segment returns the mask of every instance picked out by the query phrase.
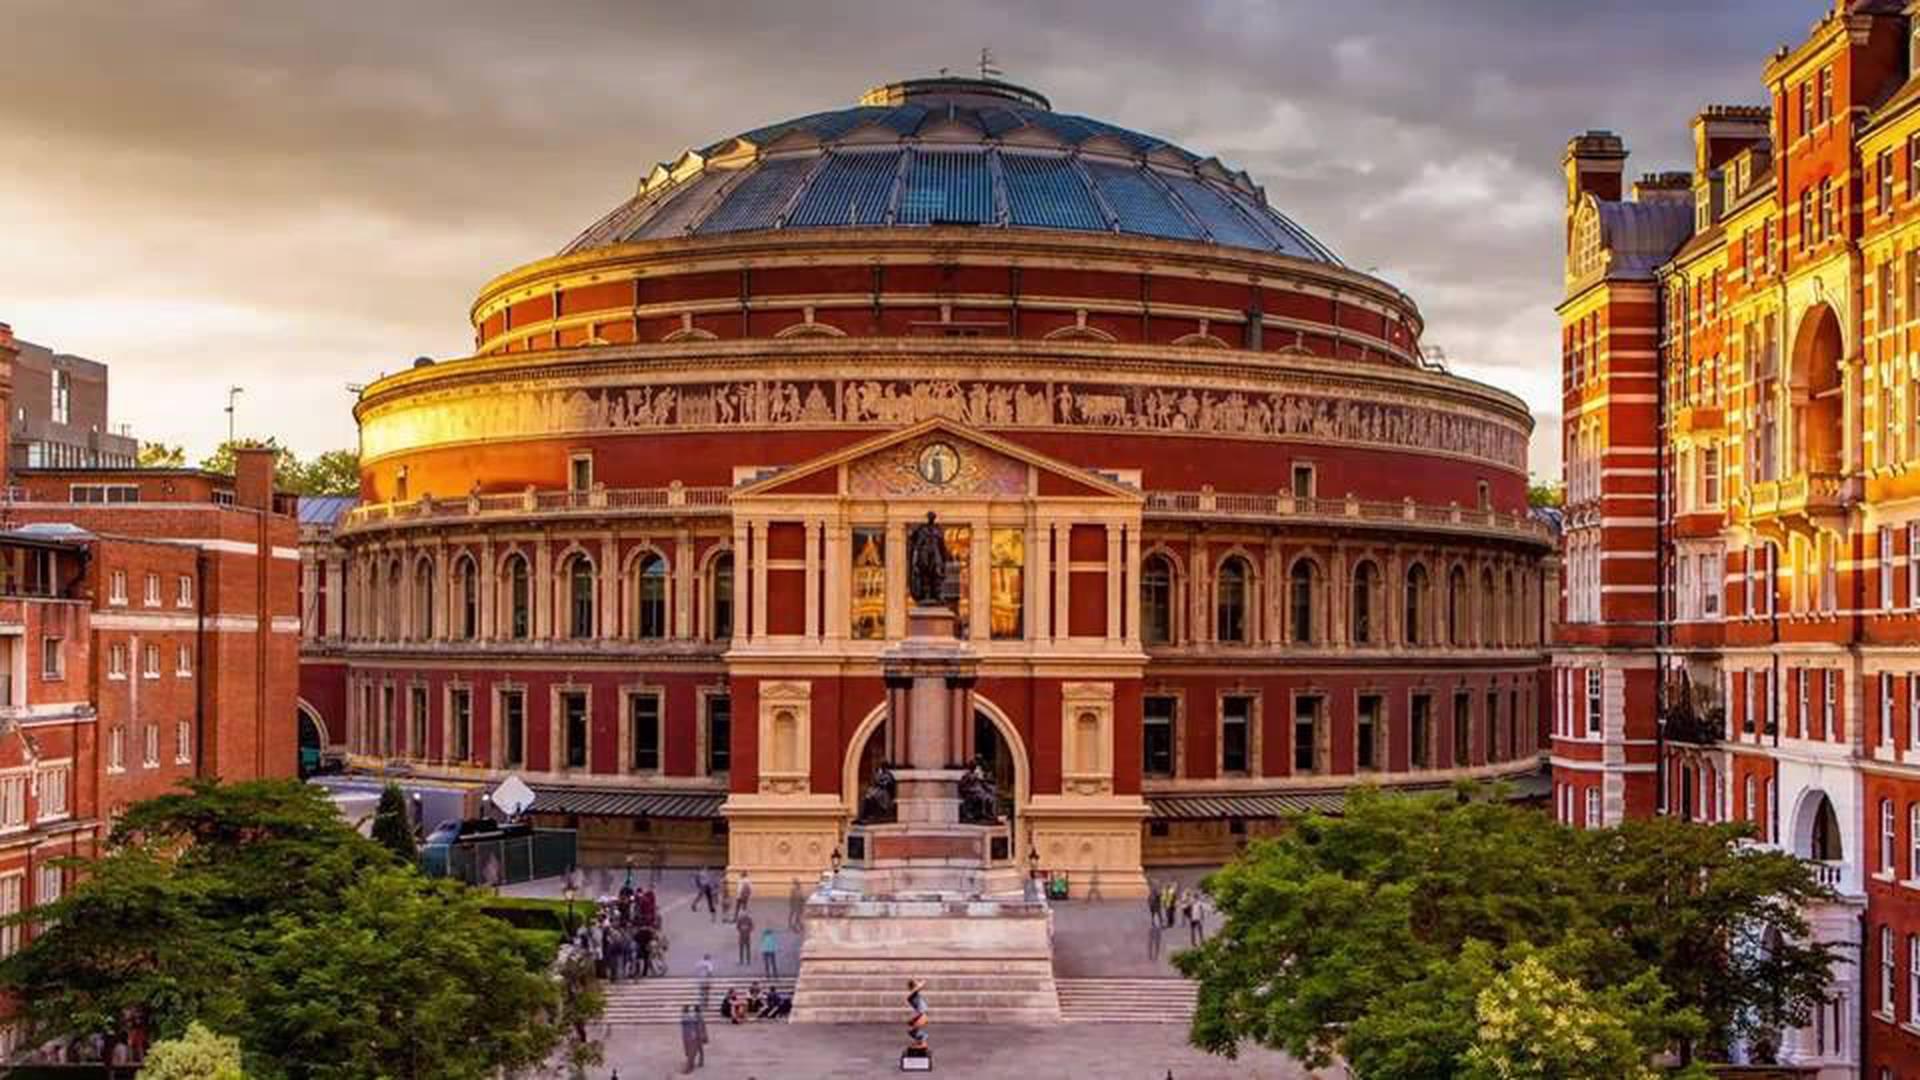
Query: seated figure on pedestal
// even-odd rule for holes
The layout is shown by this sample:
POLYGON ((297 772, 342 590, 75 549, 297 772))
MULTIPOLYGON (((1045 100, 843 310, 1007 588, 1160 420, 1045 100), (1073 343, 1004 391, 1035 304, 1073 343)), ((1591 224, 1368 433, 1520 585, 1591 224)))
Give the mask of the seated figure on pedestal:
POLYGON ((884 765, 877 765, 862 798, 858 820, 863 823, 892 822, 896 816, 896 781, 890 770, 884 765))
POLYGON ((958 794, 960 802, 960 821, 969 824, 993 824, 999 820, 997 791, 995 784, 984 768, 981 760, 977 759, 971 763, 958 783, 958 794))

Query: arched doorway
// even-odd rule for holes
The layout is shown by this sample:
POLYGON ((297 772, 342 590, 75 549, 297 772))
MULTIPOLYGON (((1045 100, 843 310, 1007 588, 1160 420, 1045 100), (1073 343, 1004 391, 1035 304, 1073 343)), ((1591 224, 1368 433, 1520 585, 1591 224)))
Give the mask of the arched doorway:
POLYGON ((297 744, 298 748, 297 768, 299 777, 303 779, 313 775, 320 771, 327 742, 325 727, 317 713, 305 703, 301 703, 296 707, 298 728, 297 744))
MULTIPOLYGON (((975 694, 974 734, 976 754, 985 761, 998 792, 1001 811, 1008 821, 1016 852, 1025 850, 1018 813, 1027 803, 1030 784, 1030 771, 1026 748, 1018 731, 997 706, 975 694)), ((885 760, 884 704, 874 709, 855 731, 843 769, 843 800, 848 822, 858 814, 859 801, 876 767, 885 760)))
POLYGON ((1817 862, 1838 863, 1845 861, 1844 842, 1837 814, 1830 799, 1825 792, 1816 790, 1806 796, 1797 815, 1794 833, 1794 852, 1801 857, 1817 862))
POLYGON ((1845 345, 1840 322, 1832 308, 1823 302, 1803 314, 1794 344, 1788 390, 1791 450, 1786 457, 1789 472, 1833 474, 1842 471, 1845 446, 1844 373, 1845 345))

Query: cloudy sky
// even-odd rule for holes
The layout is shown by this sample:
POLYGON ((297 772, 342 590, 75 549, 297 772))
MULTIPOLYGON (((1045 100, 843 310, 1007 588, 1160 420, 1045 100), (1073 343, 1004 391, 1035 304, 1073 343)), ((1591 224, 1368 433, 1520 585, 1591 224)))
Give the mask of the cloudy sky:
POLYGON ((1279 205, 1347 259, 1409 289, 1456 369, 1525 395, 1540 421, 1534 468, 1554 473, 1562 147, 1574 131, 1609 126, 1628 137, 1633 173, 1688 165, 1688 120, 1705 103, 1762 101, 1761 68, 1772 46, 1802 37, 1826 0, 1125 0, 729 0, 604 2, 161 0, 0 0, 7 30, 0 63, 0 311, 23 338, 111 363, 114 418, 142 436, 206 451, 224 434, 225 387, 241 384, 240 431, 276 435, 306 455, 354 441, 348 388, 423 355, 462 355, 471 341, 465 313, 478 287, 497 272, 550 253, 624 196, 655 160, 776 119, 851 103, 870 84, 967 66, 989 45, 1009 78, 1044 91, 1058 107, 1144 130, 1249 170, 1279 205))

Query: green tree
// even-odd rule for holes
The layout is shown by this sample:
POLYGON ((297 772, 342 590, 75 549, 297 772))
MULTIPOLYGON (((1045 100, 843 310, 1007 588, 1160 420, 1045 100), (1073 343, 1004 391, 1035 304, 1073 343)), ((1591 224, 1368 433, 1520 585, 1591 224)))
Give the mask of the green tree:
POLYGON ((1528 488, 1528 504, 1532 507, 1543 507, 1558 508, 1564 506, 1565 498, 1565 484, 1555 481, 1543 481, 1530 476, 1528 488))
POLYGON ((561 1008, 559 984, 510 926, 481 912, 481 895, 459 883, 429 880, 407 868, 369 873, 343 895, 337 908, 311 920, 283 919, 260 979, 256 1037, 282 1060, 299 1064, 288 1073, 309 1080, 356 1080, 367 1077, 464 1079, 530 1068, 547 1059, 560 1045, 563 1029, 547 1020, 561 1008))
POLYGON ((371 832, 375 841, 407 864, 412 864, 418 855, 404 793, 397 785, 389 783, 383 790, 374 817, 371 832))
POLYGON ((240 439, 222 442, 211 454, 202 459, 200 466, 205 471, 231 476, 236 472, 236 461, 235 450, 241 448, 265 447, 275 451, 276 486, 284 490, 288 487, 282 478, 299 475, 302 468, 297 458, 289 448, 280 445, 275 438, 269 436, 266 440, 240 439))
POLYGON ((292 483, 282 485, 285 489, 308 495, 356 495, 360 489, 359 451, 352 449, 336 449, 323 452, 316 457, 298 466, 292 483))
MULTIPOLYGON (((1474 1040, 1462 1057, 1462 1080, 1652 1080, 1663 1073, 1647 1064, 1666 1031, 1656 1018, 1667 995, 1651 972, 1644 972, 1632 982, 1593 993, 1574 979, 1556 973, 1537 955, 1529 955, 1489 979, 1474 998, 1474 1040)), ((1682 1075, 1706 1080, 1708 1073, 1696 1065, 1682 1075)))
POLYGON ((245 1080, 239 1041, 213 1032, 195 1020, 181 1037, 156 1043, 149 1049, 137 1080, 245 1080))
POLYGON ((177 468, 184 467, 186 463, 184 448, 179 445, 172 445, 156 442, 141 442, 138 452, 137 461, 140 468, 177 468))
POLYGON ((1540 954, 1554 972, 1594 993, 1647 978, 1637 997, 1604 1003, 1615 1014, 1625 1009, 1641 1053, 1668 1046, 1721 1045, 1743 1023, 1742 1006, 1789 1023, 1823 994, 1830 951, 1819 946, 1776 949, 1767 959, 1745 956, 1740 933, 1804 937, 1797 905, 1821 893, 1797 860, 1738 846, 1740 830, 1659 822, 1642 829, 1578 832, 1505 801, 1456 797, 1393 797, 1364 789, 1350 795, 1344 815, 1300 817, 1286 835, 1257 844, 1207 881, 1225 918, 1220 933, 1175 962, 1201 985, 1191 1039, 1203 1048, 1230 1056, 1243 1039, 1282 1049, 1315 1068, 1342 1057, 1367 1077, 1456 1076, 1474 1042, 1480 996, 1499 975, 1528 955, 1540 954), (1761 972, 1776 976, 1777 993, 1760 1002, 1761 989, 1726 985, 1761 972), (1731 995, 1737 1004, 1729 1009, 1715 995, 1731 995))
POLYGON ((160 1040, 182 1037, 194 1020, 239 1038, 250 1074, 273 1080, 369 1076, 412 1077, 492 1075, 472 1064, 481 1057, 506 1067, 544 1058, 560 1047, 572 1020, 598 1016, 599 998, 589 991, 571 998, 573 1013, 557 1005, 559 983, 550 975, 553 948, 482 911, 483 894, 454 882, 431 882, 343 821, 323 792, 289 780, 231 784, 195 781, 179 792, 130 807, 68 895, 50 905, 0 922, 43 927, 22 949, 0 962, 0 990, 19 1002, 31 1042, 98 1035, 118 1044, 136 1024, 160 1040), (345 1036, 334 1020, 348 1011, 373 1026, 345 1036), (303 1030, 333 1030, 334 1040, 292 1035, 303 1030))

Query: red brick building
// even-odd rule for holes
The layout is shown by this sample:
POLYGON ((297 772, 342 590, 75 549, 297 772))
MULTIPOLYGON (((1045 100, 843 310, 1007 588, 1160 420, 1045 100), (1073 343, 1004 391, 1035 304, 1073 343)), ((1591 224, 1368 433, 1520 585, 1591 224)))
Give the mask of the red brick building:
POLYGON ((1551 535, 1527 510, 1525 449, 1532 422, 1518 398, 1423 363, 1418 308, 1393 286, 1348 267, 1276 208, 1246 174, 1144 134, 1053 110, 1040 94, 996 81, 940 78, 881 86, 857 106, 772 125, 682 155, 557 255, 502 274, 474 302, 475 353, 378 380, 359 400, 364 503, 311 538, 310 656, 339 677, 341 714, 319 718, 356 764, 476 789, 514 772, 535 784, 537 810, 579 823, 590 859, 657 845, 782 880, 824 867, 882 754, 880 651, 906 631, 906 530, 935 511, 957 560, 949 595, 980 664, 969 731, 998 778, 1019 851, 1122 892, 1140 887, 1143 864, 1216 860, 1294 807, 1335 803, 1359 779, 1405 787, 1534 775, 1539 761, 1551 535))
POLYGON ((1836 965, 1831 998, 1806 1029, 1783 1034, 1783 1057, 1833 1076, 1920 1076, 1920 700, 1920 281, 1920 7, 1890 0, 1838 0, 1799 43, 1781 49, 1764 66, 1765 105, 1708 107, 1695 118, 1692 171, 1649 175, 1627 190, 1623 141, 1592 131, 1569 142, 1564 356, 1568 500, 1564 619, 1555 650, 1555 793, 1564 821, 1607 823, 1647 813, 1752 821, 1762 840, 1813 861, 1836 897, 1811 913, 1818 934, 1858 947, 1858 961, 1836 965))

